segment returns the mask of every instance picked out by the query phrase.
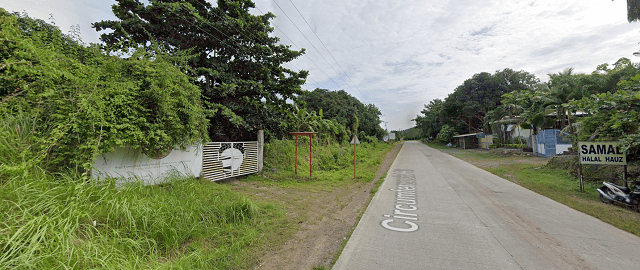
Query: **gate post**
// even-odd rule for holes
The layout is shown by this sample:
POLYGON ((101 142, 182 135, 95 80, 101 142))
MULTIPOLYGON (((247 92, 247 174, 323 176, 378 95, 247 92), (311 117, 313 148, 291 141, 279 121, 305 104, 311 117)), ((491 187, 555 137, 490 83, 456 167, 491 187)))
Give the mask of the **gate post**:
POLYGON ((263 164, 264 154, 263 155, 264 147, 264 132, 263 130, 259 130, 258 133, 258 172, 261 172, 263 168, 263 164))

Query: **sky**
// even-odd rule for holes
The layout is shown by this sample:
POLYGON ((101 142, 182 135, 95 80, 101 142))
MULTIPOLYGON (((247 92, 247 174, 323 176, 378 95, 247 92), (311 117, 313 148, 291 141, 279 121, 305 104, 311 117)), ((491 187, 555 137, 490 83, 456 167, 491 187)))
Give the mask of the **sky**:
MULTIPOLYGON (((480 72, 492 73, 507 68, 526 71, 535 75, 542 81, 548 81, 549 75, 572 67, 575 72, 590 73, 603 63, 613 64, 623 56, 640 63, 633 53, 640 50, 640 24, 626 21, 626 0, 525 0, 441 0, 437 1, 415 0, 324 0, 320 1, 298 0, 254 0, 257 8, 250 11, 254 14, 272 13, 277 16, 272 22, 276 29, 273 34, 280 38, 280 44, 291 45, 293 49, 305 48, 306 54, 284 66, 296 70, 307 70, 311 73, 303 88, 309 90, 317 88, 346 91, 366 104, 374 104, 383 112, 381 127, 391 130, 403 130, 415 126, 413 120, 431 100, 445 98, 467 79, 480 72)), ((26 12, 32 17, 54 23, 66 33, 74 26, 80 26, 82 40, 87 43, 99 43, 99 33, 90 27, 92 22, 116 19, 110 10, 115 0, 0 0, 0 7, 12 12, 26 12)))

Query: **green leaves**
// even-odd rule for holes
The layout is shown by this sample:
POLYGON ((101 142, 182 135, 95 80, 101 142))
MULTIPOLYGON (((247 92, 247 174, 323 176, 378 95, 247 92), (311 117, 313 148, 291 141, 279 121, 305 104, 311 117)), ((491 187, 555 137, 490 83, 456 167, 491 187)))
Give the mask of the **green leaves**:
POLYGON ((208 122, 201 104, 199 88, 191 83, 191 79, 178 68, 188 57, 181 53, 172 56, 165 54, 160 46, 152 46, 149 50, 141 49, 135 50, 129 60, 103 54, 97 47, 83 47, 64 36, 55 28, 29 18, 1 13, 0 18, 0 36, 15 41, 12 46, 0 46, 1 63, 7 68, 0 70, 1 78, 8 83, 0 86, 0 96, 2 100, 0 115, 10 116, 20 112, 26 112, 37 120, 33 136, 36 143, 31 150, 38 159, 43 160, 54 170, 70 167, 87 170, 91 168, 93 157, 100 152, 108 152, 115 146, 126 144, 152 152, 196 142, 207 138, 208 122), (9 64, 20 63, 19 59, 28 64, 9 64))
MULTIPOLYGON (((297 104, 311 111, 321 111, 324 117, 334 120, 348 130, 354 132, 358 130, 369 136, 373 136, 381 139, 384 132, 380 126, 380 111, 374 104, 364 104, 356 98, 352 96, 344 90, 332 91, 318 88, 312 91, 306 91, 298 97, 297 104)), ((346 138, 350 136, 345 134, 346 138)))
POLYGON ((258 16, 252 15, 248 10, 256 5, 250 0, 232 1, 218 1, 216 6, 212 6, 209 2, 197 0, 179 1, 151 1, 148 5, 136 0, 118 0, 112 9, 118 20, 97 22, 93 25, 96 30, 113 30, 113 32, 102 34, 100 39, 115 50, 146 46, 153 42, 161 43, 165 48, 171 48, 170 53, 182 50, 190 50, 195 55, 188 63, 190 68, 184 72, 193 78, 201 89, 203 102, 207 105, 210 119, 213 124, 208 131, 212 134, 225 133, 234 139, 238 139, 255 136, 254 130, 261 128, 270 129, 275 132, 280 128, 278 122, 285 119, 273 119, 276 115, 283 116, 292 108, 287 102, 303 92, 301 88, 307 76, 307 71, 296 72, 282 67, 283 63, 289 62, 302 55, 303 51, 293 51, 287 46, 277 44, 278 38, 269 36, 273 30, 268 21, 274 17, 271 13, 258 16))

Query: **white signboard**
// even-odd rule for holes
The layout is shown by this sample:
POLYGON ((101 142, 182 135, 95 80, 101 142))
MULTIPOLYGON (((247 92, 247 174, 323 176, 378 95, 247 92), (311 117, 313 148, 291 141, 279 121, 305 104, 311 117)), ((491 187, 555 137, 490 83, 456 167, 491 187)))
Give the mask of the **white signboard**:
POLYGON ((612 165, 627 165, 626 154, 620 150, 619 143, 617 142, 579 142, 578 147, 580 162, 582 164, 589 164, 612 165))
POLYGON ((92 175, 95 178, 114 177, 126 178, 135 180, 136 178, 143 181, 147 185, 157 184, 162 182, 163 178, 173 173, 177 173, 187 176, 199 176, 202 171, 202 146, 188 146, 185 150, 175 149, 170 152, 167 156, 159 159, 153 159, 137 150, 130 147, 117 147, 114 152, 100 154, 94 163, 92 175))

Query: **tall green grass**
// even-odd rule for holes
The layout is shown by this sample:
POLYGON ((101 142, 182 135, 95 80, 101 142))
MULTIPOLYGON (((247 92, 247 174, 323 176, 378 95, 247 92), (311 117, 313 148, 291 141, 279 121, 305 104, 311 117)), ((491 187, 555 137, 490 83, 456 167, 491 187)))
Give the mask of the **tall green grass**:
MULTIPOLYGON (((277 234, 291 225, 282 209, 269 202, 252 202, 231 186, 197 179, 175 176, 162 185, 145 186, 138 182, 117 185, 114 179, 92 180, 69 169, 64 173, 52 173, 40 167, 39 161, 45 156, 47 147, 38 145, 33 131, 38 123, 34 117, 26 114, 4 115, 0 120, 0 269, 233 269, 254 267, 263 244, 274 240, 277 234)), ((358 179, 353 179, 353 146, 348 144, 313 144, 313 178, 308 177, 308 140, 299 141, 298 177, 293 175, 295 145, 293 141, 273 141, 265 146, 265 173, 247 179, 270 179, 297 185, 301 188, 330 188, 342 183, 367 182, 373 179, 377 168, 392 145, 376 143, 358 145, 358 179)))
POLYGON ((164 184, 156 186, 143 186, 140 181, 118 186, 113 178, 98 182, 70 172, 63 174, 51 174, 40 168, 34 160, 40 154, 31 148, 29 126, 35 124, 34 120, 25 115, 3 118, 0 124, 0 269, 91 269, 96 268, 119 269, 159 269, 173 268, 194 269, 237 268, 250 267, 255 260, 247 260, 252 256, 251 249, 262 241, 262 235, 275 226, 274 222, 283 216, 280 210, 268 204, 257 204, 240 195, 226 186, 206 181, 176 176, 164 184))
MULTIPOLYGON (((295 168, 295 140, 275 140, 265 145, 265 153, 264 174, 268 179, 280 182, 320 182, 324 184, 331 183, 338 185, 345 183, 351 183, 354 179, 354 146, 347 143, 318 143, 313 139, 312 144, 312 176, 309 178, 309 139, 305 137, 298 140, 297 159, 297 175, 294 174, 295 168)), ((393 144, 374 142, 357 145, 356 152, 356 181, 369 182, 375 178, 375 174, 386 153, 393 148, 393 144)))
POLYGON ((254 203, 219 185, 193 179, 177 178, 161 186, 149 187, 136 183, 123 187, 117 187, 114 180, 98 183, 78 182, 76 178, 68 177, 52 178, 41 174, 27 179, 13 179, 0 188, 2 218, 0 240, 0 269, 92 268, 153 268, 177 265, 184 265, 189 268, 230 267, 242 263, 242 249, 258 243, 260 230, 256 225, 261 209, 254 203))

